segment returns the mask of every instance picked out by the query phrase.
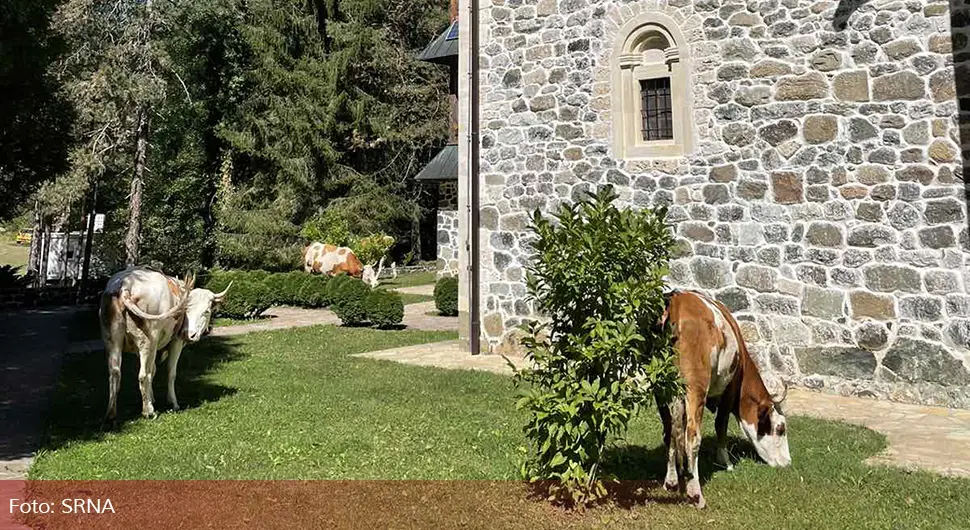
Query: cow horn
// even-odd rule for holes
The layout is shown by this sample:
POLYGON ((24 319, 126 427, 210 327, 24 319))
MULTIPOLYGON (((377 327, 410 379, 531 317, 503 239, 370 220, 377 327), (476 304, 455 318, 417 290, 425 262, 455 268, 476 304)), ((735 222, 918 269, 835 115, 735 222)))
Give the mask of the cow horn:
POLYGON ((230 281, 230 282, 226 288, 221 292, 214 295, 214 298, 217 303, 221 303, 224 299, 226 295, 231 287, 234 281, 230 281))

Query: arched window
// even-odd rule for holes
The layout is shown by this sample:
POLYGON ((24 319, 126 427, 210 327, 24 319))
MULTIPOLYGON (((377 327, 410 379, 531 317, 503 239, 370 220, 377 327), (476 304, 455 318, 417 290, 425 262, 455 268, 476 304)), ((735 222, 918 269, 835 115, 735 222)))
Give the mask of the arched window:
POLYGON ((614 148, 617 158, 626 159, 679 156, 690 153, 693 147, 691 120, 691 94, 688 82, 688 53, 685 39, 672 19, 659 13, 643 13, 620 28, 612 59, 612 131, 614 148))

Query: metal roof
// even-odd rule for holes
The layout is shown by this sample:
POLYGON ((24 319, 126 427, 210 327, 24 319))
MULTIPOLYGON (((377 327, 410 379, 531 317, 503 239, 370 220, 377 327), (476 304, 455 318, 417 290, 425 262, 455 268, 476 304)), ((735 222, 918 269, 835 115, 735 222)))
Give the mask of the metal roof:
POLYGON ((457 18, 448 28, 432 41, 418 57, 418 60, 443 64, 448 64, 457 58, 459 50, 458 41, 459 23, 457 18))
POLYGON ((415 180, 422 181, 434 181, 457 180, 458 164, 458 148, 457 144, 450 144, 445 146, 415 178, 415 180))

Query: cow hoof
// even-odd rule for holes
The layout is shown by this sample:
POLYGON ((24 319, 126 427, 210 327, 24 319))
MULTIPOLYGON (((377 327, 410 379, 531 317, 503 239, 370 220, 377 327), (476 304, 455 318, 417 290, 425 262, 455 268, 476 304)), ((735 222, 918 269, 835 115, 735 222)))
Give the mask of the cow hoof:
POLYGON ((678 482, 673 482, 665 481, 663 485, 664 488, 669 492, 676 492, 680 490, 678 482))
POLYGON ((143 411, 142 415, 144 419, 153 420, 157 418, 157 413, 153 411, 145 414, 143 411))
POLYGON ((179 405, 176 403, 172 403, 171 406, 172 410, 175 411, 179 411, 180 409, 179 405))
POLYGON ((695 508, 702 509, 706 508, 706 502, 702 495, 698 497, 693 497, 689 498, 689 501, 694 504, 695 508))

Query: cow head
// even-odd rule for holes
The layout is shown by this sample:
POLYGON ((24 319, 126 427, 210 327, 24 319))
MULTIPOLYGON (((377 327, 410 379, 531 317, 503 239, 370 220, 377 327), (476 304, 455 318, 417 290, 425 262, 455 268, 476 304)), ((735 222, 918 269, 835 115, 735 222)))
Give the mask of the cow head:
POLYGON ((231 281, 224 291, 216 293, 206 289, 192 289, 189 293, 189 297, 186 309, 186 323, 185 329, 187 339, 191 342, 196 342, 211 330, 211 319, 218 307, 224 300, 232 284, 231 281))
POLYGON ((362 281, 371 287, 376 288, 379 284, 376 273, 372 265, 366 265, 363 269, 362 277, 362 281))
POLYGON ((756 407, 757 412, 756 419, 753 423, 742 418, 740 422, 742 429, 754 446, 759 456, 772 467, 786 467, 791 463, 791 459, 787 437, 787 422, 782 407, 787 391, 787 386, 777 377, 772 376, 764 379, 766 389, 771 399, 763 400, 756 407))

